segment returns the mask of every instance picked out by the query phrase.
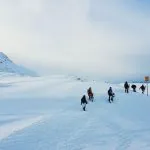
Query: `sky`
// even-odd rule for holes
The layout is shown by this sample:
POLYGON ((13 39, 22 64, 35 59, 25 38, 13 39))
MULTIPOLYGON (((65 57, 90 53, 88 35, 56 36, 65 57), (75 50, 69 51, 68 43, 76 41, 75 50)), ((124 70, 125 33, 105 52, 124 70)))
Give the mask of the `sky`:
POLYGON ((146 0, 69 0, 0 0, 0 50, 10 57, 15 63, 31 68, 41 74, 63 73, 74 74, 80 74, 97 77, 102 76, 119 78, 120 77, 138 76, 149 75, 150 73, 149 67, 150 61, 150 41, 149 43, 150 35, 150 2, 146 0))

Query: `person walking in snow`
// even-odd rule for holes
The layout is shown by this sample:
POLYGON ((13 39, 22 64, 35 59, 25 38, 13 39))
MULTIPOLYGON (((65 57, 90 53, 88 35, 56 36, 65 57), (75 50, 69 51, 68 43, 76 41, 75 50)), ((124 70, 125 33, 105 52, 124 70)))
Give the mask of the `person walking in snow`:
POLYGON ((86 106, 88 102, 87 103, 86 96, 84 94, 83 97, 81 99, 81 104, 83 108, 83 111, 86 111, 86 106))
POLYGON ((124 83, 125 93, 129 93, 129 85, 127 81, 124 83))
POLYGON ((108 91, 109 100, 108 98, 108 100, 110 103, 113 102, 113 99, 115 95, 113 92, 112 87, 110 87, 108 91))
POLYGON ((131 87, 133 90, 133 92, 136 92, 136 85, 133 84, 131 87))
POLYGON ((142 91, 142 94, 144 94, 146 87, 146 85, 145 87, 142 83, 142 85, 139 89, 143 90, 142 91))
POLYGON ((91 86, 87 91, 88 97, 89 95, 89 99, 90 101, 91 99, 92 103, 94 98, 91 86))

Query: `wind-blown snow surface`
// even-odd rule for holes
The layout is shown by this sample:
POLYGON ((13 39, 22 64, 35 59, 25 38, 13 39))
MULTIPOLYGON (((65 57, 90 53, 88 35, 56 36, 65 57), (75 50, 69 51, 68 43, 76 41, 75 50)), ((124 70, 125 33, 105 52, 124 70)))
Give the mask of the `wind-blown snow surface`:
POLYGON ((150 99, 146 95, 130 92, 129 94, 125 94, 121 85, 117 84, 110 85, 103 82, 81 82, 76 80, 72 77, 60 76, 41 77, 31 78, 33 77, 3 76, 0 81, 0 88, 1 92, 0 99, 0 150, 150 150, 150 99), (92 86, 95 96, 95 102, 88 104, 86 112, 83 112, 80 105, 80 99, 82 95, 86 93, 88 86, 92 86), (108 103, 107 90, 111 85, 116 93, 115 101, 112 104, 108 103))

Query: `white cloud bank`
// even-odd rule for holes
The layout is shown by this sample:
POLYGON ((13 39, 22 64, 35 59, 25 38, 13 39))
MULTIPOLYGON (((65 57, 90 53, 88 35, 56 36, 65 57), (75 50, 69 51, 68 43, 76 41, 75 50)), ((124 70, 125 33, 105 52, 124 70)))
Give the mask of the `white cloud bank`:
POLYGON ((150 13, 146 6, 150 4, 142 4, 137 0, 61 0, 0 0, 0 19, 1 17, 0 32, 1 50, 5 53, 17 59, 17 62, 25 64, 29 66, 31 65, 40 71, 50 70, 46 72, 76 72, 98 76, 110 75, 113 76, 132 75, 139 74, 141 75, 150 73, 148 69, 150 62, 149 58, 150 54, 149 50, 150 46, 149 40, 150 38, 150 13))

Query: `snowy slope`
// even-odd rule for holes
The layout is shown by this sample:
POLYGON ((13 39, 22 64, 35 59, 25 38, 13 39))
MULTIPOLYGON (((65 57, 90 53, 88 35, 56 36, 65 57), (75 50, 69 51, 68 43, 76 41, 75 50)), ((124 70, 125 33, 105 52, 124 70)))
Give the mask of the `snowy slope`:
POLYGON ((14 63, 2 52, 0 52, 0 72, 1 72, 16 73, 22 75, 26 75, 35 76, 36 74, 32 71, 23 67, 19 66, 14 63))
POLYGON ((15 77, 3 77, 0 82, 4 85, 10 85, 1 87, 0 108, 0 149, 5 150, 84 150, 150 150, 150 99, 146 95, 130 92, 129 94, 125 94, 121 84, 114 84, 112 85, 102 82, 81 82, 65 76, 53 76, 33 78, 31 77, 15 77), (88 103, 87 111, 83 112, 80 105, 80 99, 82 95, 86 93, 88 86, 92 86, 95 96, 95 103, 88 103), (116 94, 115 100, 113 104, 108 103, 107 90, 111 86, 112 86, 116 94))

